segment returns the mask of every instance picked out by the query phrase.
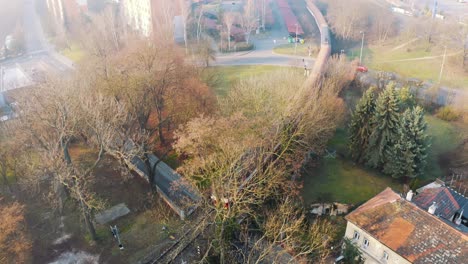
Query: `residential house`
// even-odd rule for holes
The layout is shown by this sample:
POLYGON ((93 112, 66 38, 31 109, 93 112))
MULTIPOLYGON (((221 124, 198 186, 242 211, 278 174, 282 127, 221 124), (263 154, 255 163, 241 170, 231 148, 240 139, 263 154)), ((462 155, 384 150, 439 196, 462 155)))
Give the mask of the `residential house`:
POLYGON ((443 221, 464 233, 468 235, 468 198, 451 188, 446 186, 443 181, 437 180, 436 181, 418 189, 417 194, 412 200, 413 203, 424 210, 428 210, 432 206, 434 209, 434 215, 438 217, 443 221))
MULTIPOLYGON (((443 220, 403 198, 392 190, 387 188, 346 216, 347 224, 345 237, 350 239, 361 251, 366 263, 447 263, 467 263, 468 257, 468 237, 463 233, 447 223, 443 220)), ((432 207, 429 211, 434 212, 432 207)))

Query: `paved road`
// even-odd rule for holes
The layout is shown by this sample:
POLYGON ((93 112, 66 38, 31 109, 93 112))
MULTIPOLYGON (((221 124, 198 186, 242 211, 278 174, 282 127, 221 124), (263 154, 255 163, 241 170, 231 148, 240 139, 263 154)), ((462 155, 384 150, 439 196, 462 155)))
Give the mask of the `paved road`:
MULTIPOLYGON (((267 35, 252 35, 251 39, 255 46, 255 50, 248 52, 241 52, 226 54, 218 54, 215 65, 225 66, 242 65, 274 65, 281 66, 304 67, 303 58, 306 62, 308 68, 313 67, 314 59, 306 57, 275 54, 272 49, 277 45, 285 44, 288 42, 284 39, 289 35, 283 20, 279 13, 277 8, 273 8, 273 12, 275 19, 275 25, 268 31, 267 35)), ((276 5, 276 0, 271 3, 276 5)), ((312 20, 311 23, 315 23, 312 20)))
POLYGON ((36 0, 24 0, 22 12, 23 20, 23 26, 25 41, 25 55, 17 58, 8 59, 0 62, 0 66, 5 67, 11 67, 18 64, 24 68, 32 64, 38 64, 41 69, 52 70, 58 72, 62 72, 73 69, 73 62, 55 51, 53 46, 48 43, 41 25, 41 21, 36 12, 35 3, 36 0), (44 64, 48 66, 42 67, 39 65, 44 64))

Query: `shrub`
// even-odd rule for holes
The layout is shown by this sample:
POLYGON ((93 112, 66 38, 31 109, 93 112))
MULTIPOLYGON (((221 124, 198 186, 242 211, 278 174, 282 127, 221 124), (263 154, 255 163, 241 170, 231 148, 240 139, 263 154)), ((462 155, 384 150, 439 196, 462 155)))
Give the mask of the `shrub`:
POLYGON ((460 116, 459 112, 449 106, 446 106, 439 108, 436 113, 436 117, 446 121, 453 121, 457 120, 460 116))
POLYGON ((222 52, 232 52, 247 51, 252 50, 254 47, 255 46, 251 43, 242 42, 234 43, 232 41, 231 46, 231 50, 228 50, 228 45, 227 43, 223 43, 223 46, 219 45, 219 50, 222 52))

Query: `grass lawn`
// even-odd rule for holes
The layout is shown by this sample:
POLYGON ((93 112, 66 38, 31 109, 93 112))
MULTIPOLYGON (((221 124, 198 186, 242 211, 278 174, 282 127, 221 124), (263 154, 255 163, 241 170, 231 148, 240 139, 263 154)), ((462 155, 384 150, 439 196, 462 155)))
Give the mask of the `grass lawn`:
POLYGON ((340 127, 336 132, 334 137, 329 142, 329 150, 336 150, 337 154, 337 158, 323 158, 319 167, 313 168, 304 175, 304 180, 303 197, 306 205, 315 202, 319 199, 348 203, 359 204, 369 199, 387 187, 390 187, 396 191, 400 191, 402 185, 396 180, 381 174, 377 171, 368 169, 347 159, 347 141, 348 135, 346 129, 340 127))
POLYGON ((71 48, 66 48, 60 51, 60 53, 74 62, 78 62, 84 58, 86 54, 84 50, 82 48, 75 44, 73 44, 69 47, 71 48))
POLYGON ((264 74, 273 72, 285 68, 280 66, 258 65, 251 65, 247 66, 225 66, 211 67, 206 70, 204 74, 204 79, 208 82, 218 96, 225 96, 228 92, 231 87, 238 82, 243 79, 264 74))
POLYGON ((321 197, 326 200, 347 203, 358 204, 367 200, 383 190, 388 186, 399 192, 402 186, 395 180, 390 177, 382 175, 374 171, 365 169, 358 165, 353 164, 353 162, 340 158, 333 159, 329 158, 323 160, 320 168, 312 170, 304 176, 304 182, 303 197, 306 205, 318 200, 321 197))
POLYGON ((297 51, 295 54, 295 44, 291 43, 287 43, 289 44, 284 44, 278 45, 274 47, 273 52, 279 54, 287 55, 308 56, 308 46, 311 45, 312 47, 312 56, 316 56, 318 52, 319 48, 316 44, 311 44, 307 43, 303 44, 298 43, 297 46, 297 51))
MULTIPOLYGON (((343 128, 339 128, 334 136, 329 143, 329 149, 338 151, 337 158, 323 158, 318 168, 313 168, 305 173, 304 177, 303 198, 307 205, 321 199, 355 204, 363 202, 367 200, 387 187, 390 187, 397 191, 401 191, 402 185, 399 180, 393 179, 378 172, 357 164, 347 159, 347 131, 343 128)), ((456 149, 462 142, 459 129, 454 124, 441 120, 430 115, 426 115, 426 120, 428 124, 428 133, 431 138, 431 146, 427 161, 426 172, 423 177, 418 180, 420 184, 426 183, 438 177, 445 177, 443 165, 449 165, 439 162, 439 158, 447 153, 456 149)))
MULTIPOLYGON (((372 69, 398 73, 405 77, 412 77, 436 83, 438 82, 439 75, 443 58, 444 49, 433 47, 429 49, 426 43, 415 42, 407 46, 398 49, 394 49, 397 45, 371 45, 363 50, 363 63, 372 69), (436 57, 431 59, 418 60, 398 61, 410 59, 421 58, 424 57, 436 57)), ((463 71, 459 65, 451 63, 453 51, 447 51, 448 54, 441 82, 441 84, 451 87, 468 89, 468 73, 463 71)), ((357 47, 347 52, 349 57, 358 59, 360 50, 357 47)))
POLYGON ((439 177, 440 178, 445 176, 446 170, 443 166, 449 166, 449 164, 443 164, 439 161, 440 157, 454 150, 462 143, 463 139, 459 130, 454 124, 442 120, 430 115, 426 115, 426 120, 428 124, 428 133, 431 138, 431 145, 428 156, 425 175, 420 179, 423 183, 439 177))

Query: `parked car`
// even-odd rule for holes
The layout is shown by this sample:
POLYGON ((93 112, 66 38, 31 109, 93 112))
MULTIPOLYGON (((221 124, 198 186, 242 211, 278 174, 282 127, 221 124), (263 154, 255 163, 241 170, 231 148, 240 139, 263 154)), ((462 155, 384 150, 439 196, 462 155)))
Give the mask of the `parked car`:
POLYGON ((365 73, 368 72, 368 68, 364 66, 360 65, 362 66, 359 66, 355 69, 359 72, 365 73))

